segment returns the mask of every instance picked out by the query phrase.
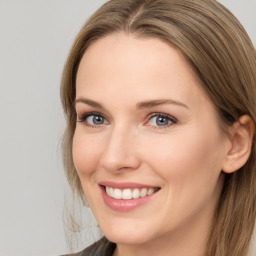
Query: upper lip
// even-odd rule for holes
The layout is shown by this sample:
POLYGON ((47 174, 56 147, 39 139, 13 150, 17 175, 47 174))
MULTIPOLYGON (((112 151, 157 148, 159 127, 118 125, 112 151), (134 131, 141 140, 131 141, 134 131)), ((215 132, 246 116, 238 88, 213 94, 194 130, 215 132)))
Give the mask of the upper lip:
POLYGON ((159 186, 151 185, 142 184, 138 183, 130 182, 124 182, 118 183, 120 182, 105 181, 101 181, 103 182, 99 182, 99 184, 100 186, 116 188, 122 189, 135 188, 160 188, 159 186))

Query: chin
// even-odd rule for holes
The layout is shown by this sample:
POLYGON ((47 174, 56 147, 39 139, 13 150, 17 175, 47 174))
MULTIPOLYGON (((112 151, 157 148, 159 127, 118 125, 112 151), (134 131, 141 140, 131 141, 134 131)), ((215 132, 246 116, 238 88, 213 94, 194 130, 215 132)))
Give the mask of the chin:
POLYGON ((106 236, 108 240, 117 244, 124 244, 135 245, 139 245, 144 244, 151 240, 149 237, 145 237, 145 235, 141 235, 133 233, 128 234, 128 233, 124 234, 106 234, 106 236))
POLYGON ((110 227, 104 227, 103 232, 109 241, 119 244, 131 244, 135 245, 142 244, 146 243, 152 239, 149 230, 145 230, 144 228, 137 228, 140 226, 136 225, 126 225, 128 226, 121 225, 117 225, 117 224, 110 227))

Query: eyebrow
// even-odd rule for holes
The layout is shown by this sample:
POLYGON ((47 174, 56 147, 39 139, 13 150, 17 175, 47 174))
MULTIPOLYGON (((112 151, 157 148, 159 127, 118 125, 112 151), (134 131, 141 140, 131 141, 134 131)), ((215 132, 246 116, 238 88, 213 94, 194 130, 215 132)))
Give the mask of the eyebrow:
POLYGON ((99 103, 89 99, 83 98, 79 98, 75 100, 75 104, 79 103, 83 103, 88 105, 92 107, 101 108, 99 109, 104 109, 104 107, 99 103))
MULTIPOLYGON (((137 103, 136 106, 137 109, 142 109, 155 107, 161 105, 170 104, 180 106, 189 109, 189 107, 183 103, 181 102, 169 99, 156 99, 158 100, 154 100, 142 101, 137 103)), ((88 105, 92 107, 101 108, 99 109, 104 109, 104 107, 99 103, 89 99, 83 98, 79 98, 75 100, 75 104, 78 103, 83 103, 88 105)))
POLYGON ((169 99, 158 99, 156 100, 151 100, 139 102, 136 105, 137 109, 151 108, 157 106, 161 105, 170 104, 179 106, 189 109, 189 107, 183 103, 181 102, 169 99))

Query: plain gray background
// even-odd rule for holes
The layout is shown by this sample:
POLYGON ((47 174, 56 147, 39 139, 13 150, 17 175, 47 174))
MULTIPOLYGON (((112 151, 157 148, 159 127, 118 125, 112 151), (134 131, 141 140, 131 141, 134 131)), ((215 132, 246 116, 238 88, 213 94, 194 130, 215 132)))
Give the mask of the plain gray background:
MULTIPOLYGON (((36 256, 59 255, 67 251, 62 219, 62 212, 65 195, 69 193, 63 172, 60 153, 60 140, 64 126, 64 122, 59 97, 59 85, 62 69, 69 49, 75 36, 86 19, 105 1, 101 0, 0 0, 0 141, 0 256, 36 256)), ((255 16, 256 6, 256 0, 221 0, 239 19, 245 27, 256 45, 256 20, 255 16)))

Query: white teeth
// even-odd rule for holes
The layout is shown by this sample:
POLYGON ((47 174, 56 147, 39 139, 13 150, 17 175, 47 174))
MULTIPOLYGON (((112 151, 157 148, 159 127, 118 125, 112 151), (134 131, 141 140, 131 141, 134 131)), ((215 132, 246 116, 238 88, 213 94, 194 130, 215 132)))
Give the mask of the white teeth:
POLYGON ((122 199, 132 199, 132 193, 131 189, 124 189, 122 193, 122 199))
POLYGON ((114 189, 113 197, 116 199, 121 199, 122 197, 122 191, 121 190, 116 188, 117 189, 114 189))
POLYGON ((106 193, 111 197, 117 199, 126 199, 124 200, 136 199, 140 197, 143 197, 148 196, 152 194, 157 190, 153 188, 146 188, 138 189, 140 188, 130 189, 121 189, 115 188, 115 189, 111 187, 106 187, 106 193))
POLYGON ((147 192, 147 194, 148 196, 154 193, 154 189, 152 188, 150 188, 147 192))
POLYGON ((147 194, 147 190, 148 189, 144 188, 140 191, 140 196, 143 197, 145 197, 147 194))
POLYGON ((109 195, 113 197, 114 195, 114 190, 111 186, 109 189, 109 195))
POLYGON ((139 189, 134 189, 132 192, 132 196, 135 200, 136 199, 140 197, 140 193, 139 189))

